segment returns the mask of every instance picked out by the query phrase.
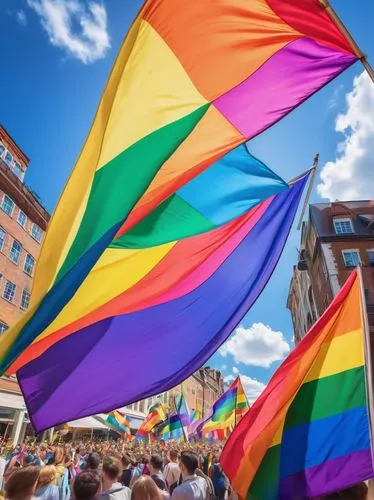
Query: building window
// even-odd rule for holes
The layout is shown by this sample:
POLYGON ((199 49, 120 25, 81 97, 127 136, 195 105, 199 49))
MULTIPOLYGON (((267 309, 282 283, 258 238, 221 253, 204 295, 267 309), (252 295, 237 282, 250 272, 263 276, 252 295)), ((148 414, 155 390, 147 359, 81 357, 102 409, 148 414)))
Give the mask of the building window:
MULTIPOLYGON (((374 249, 370 249, 372 250, 368 250, 369 265, 372 266, 374 266, 374 249)), ((1 240, 0 241, 0 250, 1 248, 1 240)), ((0 237, 1 238, 1 235, 0 237)))
POLYGON ((2 251, 4 247, 6 238, 6 233, 4 229, 0 227, 0 251, 2 251))
POLYGON ((27 310, 29 306, 30 294, 28 290, 26 289, 24 289, 22 293, 21 306, 21 307, 23 310, 27 310))
POLYGON ((8 150, 5 155, 5 158, 4 159, 6 163, 10 166, 13 160, 13 156, 12 155, 8 150))
POLYGON ((25 213, 21 210, 19 210, 17 221, 23 228, 25 228, 27 220, 27 217, 25 213))
POLYGON ((16 240, 14 240, 11 248, 9 254, 9 258, 13 263, 18 264, 21 251, 22 247, 20 243, 16 240))
POLYGON ((336 234, 350 234, 354 233, 351 219, 347 218, 335 218, 333 222, 334 222, 334 226, 336 234))
POLYGON ((346 267, 356 267, 360 264, 360 260, 359 253, 357 250, 343 250, 342 253, 344 261, 346 267))
POLYGON ((8 280, 7 280, 4 287, 3 296, 4 299, 10 302, 13 302, 15 294, 16 289, 16 285, 10 281, 8 280))
POLYGON ((1 207, 3 211, 9 215, 10 216, 12 216, 14 208, 14 203, 12 199, 9 196, 5 195, 4 194, 1 207))
POLYGON ((35 261, 33 257, 29 254, 27 254, 25 258, 24 267, 24 272, 29 275, 31 276, 32 274, 35 263, 35 261))
POLYGON ((16 161, 14 161, 14 163, 12 167, 11 168, 14 174, 20 179, 22 179, 23 170, 22 169, 21 165, 16 161))
POLYGON ((7 324, 0 320, 0 334, 4 332, 9 328, 7 324))
POLYGON ((40 227, 36 224, 34 223, 32 224, 31 233, 32 237, 38 242, 40 242, 42 237, 42 231, 40 227))
POLYGON ((4 156, 3 155, 3 151, 4 153, 5 148, 1 143, 0 145, 0 157, 4 156))

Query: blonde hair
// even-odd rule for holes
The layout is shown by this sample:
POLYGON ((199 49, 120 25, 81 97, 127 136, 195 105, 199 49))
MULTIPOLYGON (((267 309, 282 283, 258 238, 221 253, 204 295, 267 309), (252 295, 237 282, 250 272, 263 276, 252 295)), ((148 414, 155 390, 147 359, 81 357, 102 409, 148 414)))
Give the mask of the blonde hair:
POLYGON ((38 481, 37 488, 43 487, 48 485, 52 483, 52 484, 56 484, 57 476, 57 472, 55 466, 51 465, 49 466, 45 466, 45 467, 41 469, 38 481))
POLYGON ((132 488, 131 500, 162 500, 162 495, 161 491, 151 477, 143 475, 136 480, 132 488))

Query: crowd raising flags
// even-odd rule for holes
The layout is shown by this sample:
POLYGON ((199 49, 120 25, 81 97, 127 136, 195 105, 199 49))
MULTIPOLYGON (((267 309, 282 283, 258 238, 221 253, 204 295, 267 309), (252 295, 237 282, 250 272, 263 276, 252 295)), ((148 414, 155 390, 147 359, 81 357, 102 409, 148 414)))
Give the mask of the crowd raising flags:
POLYGON ((218 9, 217 0, 186 2, 176 10, 174 0, 146 0, 122 45, 100 103, 92 128, 51 220, 36 271, 30 309, 17 323, 0 337, 0 372, 17 373, 33 426, 38 431, 88 414, 106 412, 164 391, 181 382, 203 364, 226 339, 262 291, 274 269, 285 244, 308 175, 290 185, 248 153, 243 143, 263 132, 360 58, 317 0, 220 0, 218 9), (125 385, 112 382, 119 379, 132 381, 125 385), (84 385, 79 382, 89 373, 90 377, 84 385), (168 363, 159 363, 167 353, 168 363))
POLYGON ((365 364, 365 353, 367 359, 368 331, 364 319, 365 311, 362 284, 356 270, 351 275, 328 309, 276 372, 266 388, 232 434, 221 456, 222 466, 240 497, 267 500, 274 500, 278 498, 313 498, 342 490, 374 476, 368 402, 366 386, 371 386, 365 364))

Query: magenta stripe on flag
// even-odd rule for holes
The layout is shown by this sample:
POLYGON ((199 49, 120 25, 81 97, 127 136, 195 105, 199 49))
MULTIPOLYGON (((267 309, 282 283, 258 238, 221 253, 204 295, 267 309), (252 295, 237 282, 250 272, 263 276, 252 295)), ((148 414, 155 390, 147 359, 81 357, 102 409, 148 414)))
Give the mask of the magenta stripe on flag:
POLYGON ((214 104, 219 111, 248 139, 252 138, 276 122, 331 80, 356 61, 356 57, 319 44, 313 40, 306 38, 301 38, 290 43, 275 54, 256 72, 242 83, 224 95, 215 100, 214 104))

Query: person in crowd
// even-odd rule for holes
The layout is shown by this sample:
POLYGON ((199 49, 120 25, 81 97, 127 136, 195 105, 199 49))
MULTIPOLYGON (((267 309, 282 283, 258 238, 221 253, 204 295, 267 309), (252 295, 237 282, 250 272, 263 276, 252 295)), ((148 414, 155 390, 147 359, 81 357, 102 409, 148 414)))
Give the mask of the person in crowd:
POLYGON ((31 466, 24 468, 20 468, 12 473, 8 479, 5 486, 5 495, 6 500, 31 500, 35 492, 40 472, 40 468, 35 466, 31 466))
POLYGON ((171 449, 168 455, 168 462, 164 469, 164 476, 170 495, 178 485, 181 475, 181 471, 178 464, 178 451, 175 449, 171 449))
POLYGON ((196 471, 198 464, 198 458, 193 452, 182 452, 180 459, 180 466, 182 478, 182 484, 175 488, 172 495, 172 500, 205 500, 207 492, 207 483, 203 478, 196 475, 196 471))
POLYGON ((101 456, 97 453, 89 453, 86 457, 84 461, 84 467, 83 465, 84 470, 88 470, 93 471, 100 472, 101 460, 101 456))
POLYGON ((101 490, 101 482, 99 474, 96 471, 88 470, 79 474, 74 481, 73 490, 75 500, 98 500, 101 490))
POLYGON ((148 476, 142 476, 136 480, 133 486, 131 496, 131 500, 163 500, 163 496, 161 492, 153 480, 148 476))
POLYGON ((40 470, 40 474, 38 480, 37 487, 34 495, 37 499, 44 500, 59 500, 59 490, 56 484, 57 480, 57 472, 55 466, 45 466, 40 470))
POLYGON ((152 480, 156 483, 160 490, 165 491, 167 490, 167 487, 165 479, 163 473, 161 472, 163 464, 163 460, 161 456, 155 454, 151 456, 151 457, 149 466, 152 480))
POLYGON ((54 465, 56 469, 57 475, 57 485, 60 485, 62 480, 64 477, 66 469, 65 464, 65 451, 63 447, 61 446, 57 446, 54 455, 54 463, 50 465, 54 465))
POLYGON ((149 462, 148 456, 147 458, 146 456, 142 458, 142 465, 143 463, 142 471, 142 475, 150 475, 149 462))
POLYGON ((130 484, 132 477, 132 464, 131 457, 126 453, 124 454, 123 454, 121 458, 122 466, 122 473, 119 480, 122 485, 128 487, 130 486, 130 484))
POLYGON ((117 457, 113 456, 106 456, 103 461, 102 474, 103 475, 102 482, 102 492, 100 496, 100 500, 130 500, 131 494, 130 489, 122 485, 118 480, 120 476, 122 470, 122 466, 121 462, 117 457))
POLYGON ((197 476, 202 478, 205 480, 207 487, 206 496, 206 500, 215 500, 215 492, 214 487, 212 481, 209 477, 210 476, 205 475, 202 470, 198 467, 195 472, 197 476))
POLYGON ((215 494, 217 499, 224 499, 226 495, 227 485, 228 487, 228 482, 226 477, 219 462, 218 456, 214 456, 212 462, 211 474, 210 477, 214 486, 215 494))

